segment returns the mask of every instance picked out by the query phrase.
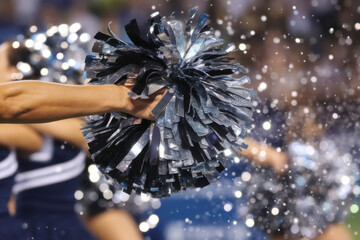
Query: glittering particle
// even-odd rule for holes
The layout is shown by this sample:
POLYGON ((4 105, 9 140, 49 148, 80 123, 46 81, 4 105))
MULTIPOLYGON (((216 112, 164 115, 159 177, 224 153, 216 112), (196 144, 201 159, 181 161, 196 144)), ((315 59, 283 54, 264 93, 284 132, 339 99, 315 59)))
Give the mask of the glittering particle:
POLYGON ((43 43, 45 43, 47 39, 46 35, 42 33, 41 34, 37 34, 35 38, 36 40, 37 41, 43 43))
POLYGON ((16 49, 20 47, 20 43, 18 41, 14 41, 12 44, 12 46, 15 50, 16 49))
POLYGON ((227 149, 224 151, 224 155, 228 157, 228 156, 232 155, 232 150, 231 149, 227 149))
POLYGON ((68 62, 69 67, 74 67, 76 65, 76 61, 73 59, 69 59, 68 62))
POLYGON ((242 196, 242 192, 238 190, 234 192, 234 196, 237 198, 241 198, 242 196))
POLYGON ((240 43, 239 46, 239 50, 243 51, 246 50, 247 46, 246 48, 246 44, 242 43, 240 43))
POLYGON ((78 38, 78 35, 75 33, 71 33, 68 37, 68 39, 67 39, 70 44, 75 42, 78 38))
POLYGON ((69 30, 71 33, 74 33, 78 32, 81 28, 81 24, 79 23, 72 23, 74 24, 70 25, 69 30))
POLYGON ((25 42, 25 47, 30 48, 32 48, 34 45, 34 41, 31 39, 27 39, 25 42))
POLYGON ((267 131, 271 129, 271 123, 269 121, 265 121, 262 125, 263 129, 267 131))
POLYGON ((233 206, 231 203, 227 203, 225 204, 224 205, 224 211, 229 212, 232 210, 233 206))
POLYGON ((272 208, 271 210, 271 214, 276 216, 277 215, 279 214, 279 209, 277 208, 272 208))
POLYGON ((60 45, 62 49, 65 49, 69 47, 69 43, 65 41, 60 44, 60 45))
POLYGON ((18 62, 16 66, 20 71, 21 72, 25 74, 29 73, 31 70, 31 66, 27 63, 22 62, 18 62))
POLYGON ((240 158, 236 157, 234 157, 234 163, 239 163, 240 162, 240 158))
POLYGON ((75 199, 77 200, 81 200, 84 196, 83 192, 79 190, 77 190, 74 195, 75 199))
POLYGON ((69 26, 66 24, 60 24, 58 27, 58 31, 62 37, 66 37, 68 34, 69 30, 69 26))
POLYGON ((252 219, 250 218, 245 221, 246 226, 250 228, 253 227, 254 227, 255 223, 256 222, 252 219))
POLYGON ((104 191, 103 194, 104 199, 109 200, 113 197, 113 192, 109 189, 108 189, 104 191))
POLYGON ((58 27, 57 26, 53 26, 47 30, 46 33, 47 36, 51 37, 58 32, 58 27))
POLYGON ((90 41, 91 37, 88 33, 82 33, 80 36, 80 41, 82 42, 86 42, 90 41))
POLYGON ((251 177, 251 174, 248 172, 243 172, 241 175, 241 179, 245 182, 246 182, 250 181, 251 177))
POLYGON ((356 204, 352 204, 354 205, 351 205, 350 209, 351 213, 355 214, 356 213, 359 211, 359 206, 356 204))
POLYGON ((43 76, 44 76, 48 75, 49 71, 47 68, 43 68, 40 70, 40 74, 43 76))
POLYGON ((263 15, 262 15, 260 19, 261 19, 262 22, 266 22, 267 20, 267 16, 263 15))
POLYGON ((357 24, 356 22, 354 26, 356 31, 359 31, 360 29, 360 24, 358 21, 357 24))
POLYGON ((152 208, 155 209, 159 209, 161 206, 161 201, 157 199, 154 199, 151 203, 152 208))
POLYGON ((33 33, 37 32, 38 28, 38 27, 34 25, 29 28, 29 29, 31 33, 33 33))
POLYGON ((62 53, 58 53, 57 52, 56 57, 58 60, 62 60, 64 58, 64 54, 62 53))
POLYGON ((139 224, 139 228, 141 232, 148 232, 150 228, 149 224, 146 222, 142 222, 139 224))
POLYGON ((341 179, 342 184, 346 185, 350 183, 350 178, 347 176, 343 176, 341 179))
POLYGON ((267 89, 267 83, 265 82, 261 82, 259 85, 257 90, 260 92, 261 92, 267 89))
POLYGON ((334 57, 331 53, 328 57, 329 60, 333 60, 334 58, 334 57))
POLYGON ((66 83, 68 79, 67 78, 65 75, 61 75, 59 79, 60 82, 62 83, 66 83))
POLYGON ((62 69, 64 70, 68 70, 69 68, 69 64, 67 62, 63 62, 65 63, 62 63, 62 69))
POLYGON ((42 50, 42 56, 47 59, 48 58, 51 56, 51 51, 49 49, 46 49, 42 50))
POLYGON ((159 222, 159 217, 155 214, 151 214, 153 215, 150 215, 148 219, 148 223, 151 225, 157 225, 159 222))
POLYGON ((280 42, 280 38, 276 37, 273 38, 273 43, 275 44, 279 44, 280 42))

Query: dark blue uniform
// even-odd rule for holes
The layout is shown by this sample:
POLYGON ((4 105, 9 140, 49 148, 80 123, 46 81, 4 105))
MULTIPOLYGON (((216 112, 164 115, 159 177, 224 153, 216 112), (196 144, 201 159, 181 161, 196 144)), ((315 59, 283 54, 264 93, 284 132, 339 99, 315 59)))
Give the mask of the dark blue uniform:
POLYGON ((55 140, 49 137, 45 137, 42 149, 38 152, 31 155, 27 158, 18 157, 19 161, 19 172, 16 176, 13 191, 17 196, 16 204, 17 208, 16 213, 17 218, 27 222, 32 237, 37 240, 80 240, 94 239, 87 231, 74 210, 75 201, 74 194, 79 185, 80 175, 84 168, 86 154, 81 150, 63 142, 55 140))
POLYGON ((14 218, 9 216, 7 205, 10 198, 11 192, 14 182, 14 177, 18 167, 15 152, 5 148, 0 147, 0 240, 24 240, 29 239, 29 235, 27 235, 27 226, 21 222, 14 218))

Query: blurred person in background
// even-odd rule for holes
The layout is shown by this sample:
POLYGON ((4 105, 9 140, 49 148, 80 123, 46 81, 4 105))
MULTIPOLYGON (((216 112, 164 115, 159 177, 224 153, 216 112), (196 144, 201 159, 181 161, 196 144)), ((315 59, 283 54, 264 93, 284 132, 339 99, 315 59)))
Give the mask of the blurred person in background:
POLYGON ((42 138, 36 131, 27 126, 22 125, 0 124, 0 167, 0 220, 1 224, 0 231, 0 239, 5 240, 9 239, 20 240, 30 239, 30 233, 29 233, 26 225, 21 221, 10 216, 7 205, 11 195, 11 191, 14 184, 14 179, 18 166, 16 155, 26 156, 38 151, 41 147, 42 143, 42 138))
MULTIPOLYGON (((37 131, 44 138, 42 147, 40 152, 27 156, 20 156, 20 172, 17 176, 17 182, 13 190, 17 195, 16 213, 17 217, 28 222, 31 236, 41 239, 56 239, 60 238, 71 239, 93 239, 82 226, 73 209, 75 201, 74 194, 79 177, 84 165, 85 153, 79 149, 87 149, 87 144, 80 131, 82 121, 78 119, 70 119, 57 122, 27 126, 37 131)), ((130 224, 125 228, 118 228, 116 222, 123 223, 131 222, 131 217, 119 211, 114 211, 102 214, 89 220, 93 226, 94 232, 106 239, 106 233, 116 239, 126 239, 126 236, 133 236, 132 239, 141 239, 140 235, 134 226, 130 224), (104 232, 97 227, 99 225, 102 227, 106 226, 109 231, 104 232), (109 219, 114 220, 113 225, 107 225, 109 219), (118 232, 112 232, 108 229, 116 229, 118 232)), ((15 48, 10 44, 3 44, 2 52, 4 67, 2 73, 5 82, 14 78, 14 74, 19 74, 18 63, 30 62, 31 52, 24 46, 15 48)), ((25 77, 32 79, 40 78, 41 73, 40 69, 35 66, 31 66, 33 73, 25 77)), ((23 125, 17 125, 16 127, 20 127, 23 125)))

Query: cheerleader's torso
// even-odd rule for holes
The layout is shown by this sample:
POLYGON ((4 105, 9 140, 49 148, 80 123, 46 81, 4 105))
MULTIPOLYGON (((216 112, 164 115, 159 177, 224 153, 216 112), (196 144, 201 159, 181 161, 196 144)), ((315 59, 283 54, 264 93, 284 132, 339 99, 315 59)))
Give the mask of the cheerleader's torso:
POLYGON ((0 240, 26 240, 31 239, 29 234, 27 225, 23 222, 10 216, 8 210, 8 203, 11 195, 11 191, 14 183, 14 179, 18 166, 15 152, 4 147, 0 147, 0 240))
POLYGON ((18 157, 19 163, 19 171, 15 178, 15 183, 13 191, 16 196, 16 214, 17 218, 28 223, 32 235, 35 239, 42 240, 46 239, 51 240, 94 239, 86 230, 74 210, 75 200, 74 194, 80 182, 80 176, 84 168, 86 155, 85 152, 69 144, 48 137, 44 137, 44 142, 40 151, 25 158, 20 156, 18 157))

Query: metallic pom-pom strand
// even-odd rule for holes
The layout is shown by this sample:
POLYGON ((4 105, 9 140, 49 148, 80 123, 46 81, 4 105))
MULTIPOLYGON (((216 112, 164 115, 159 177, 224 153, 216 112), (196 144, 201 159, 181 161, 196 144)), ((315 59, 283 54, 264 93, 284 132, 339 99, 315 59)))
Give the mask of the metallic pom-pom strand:
POLYGON ((219 174, 233 158, 233 148, 239 149, 244 146, 242 139, 250 129, 252 120, 252 103, 256 98, 256 92, 242 87, 250 79, 246 76, 236 77, 246 73, 246 69, 228 56, 235 48, 233 44, 223 46, 224 41, 215 36, 214 31, 207 26, 208 15, 202 13, 193 28, 197 8, 189 10, 190 17, 185 25, 173 16, 163 18, 155 12, 148 21, 146 36, 142 36, 136 21, 132 20, 125 28, 132 43, 127 43, 119 39, 110 31, 111 36, 99 32, 95 37, 98 41, 94 44, 93 50, 98 56, 88 56, 86 62, 86 72, 91 84, 117 84, 132 86, 132 91, 128 94, 134 99, 147 99, 153 94, 162 89, 168 90, 159 103, 151 112, 157 118, 155 122, 133 118, 120 113, 113 113, 89 117, 84 134, 87 140, 93 158, 100 170, 126 192, 136 191, 150 194, 154 197, 167 197, 172 193, 184 191, 188 188, 203 187, 217 180, 219 174))

